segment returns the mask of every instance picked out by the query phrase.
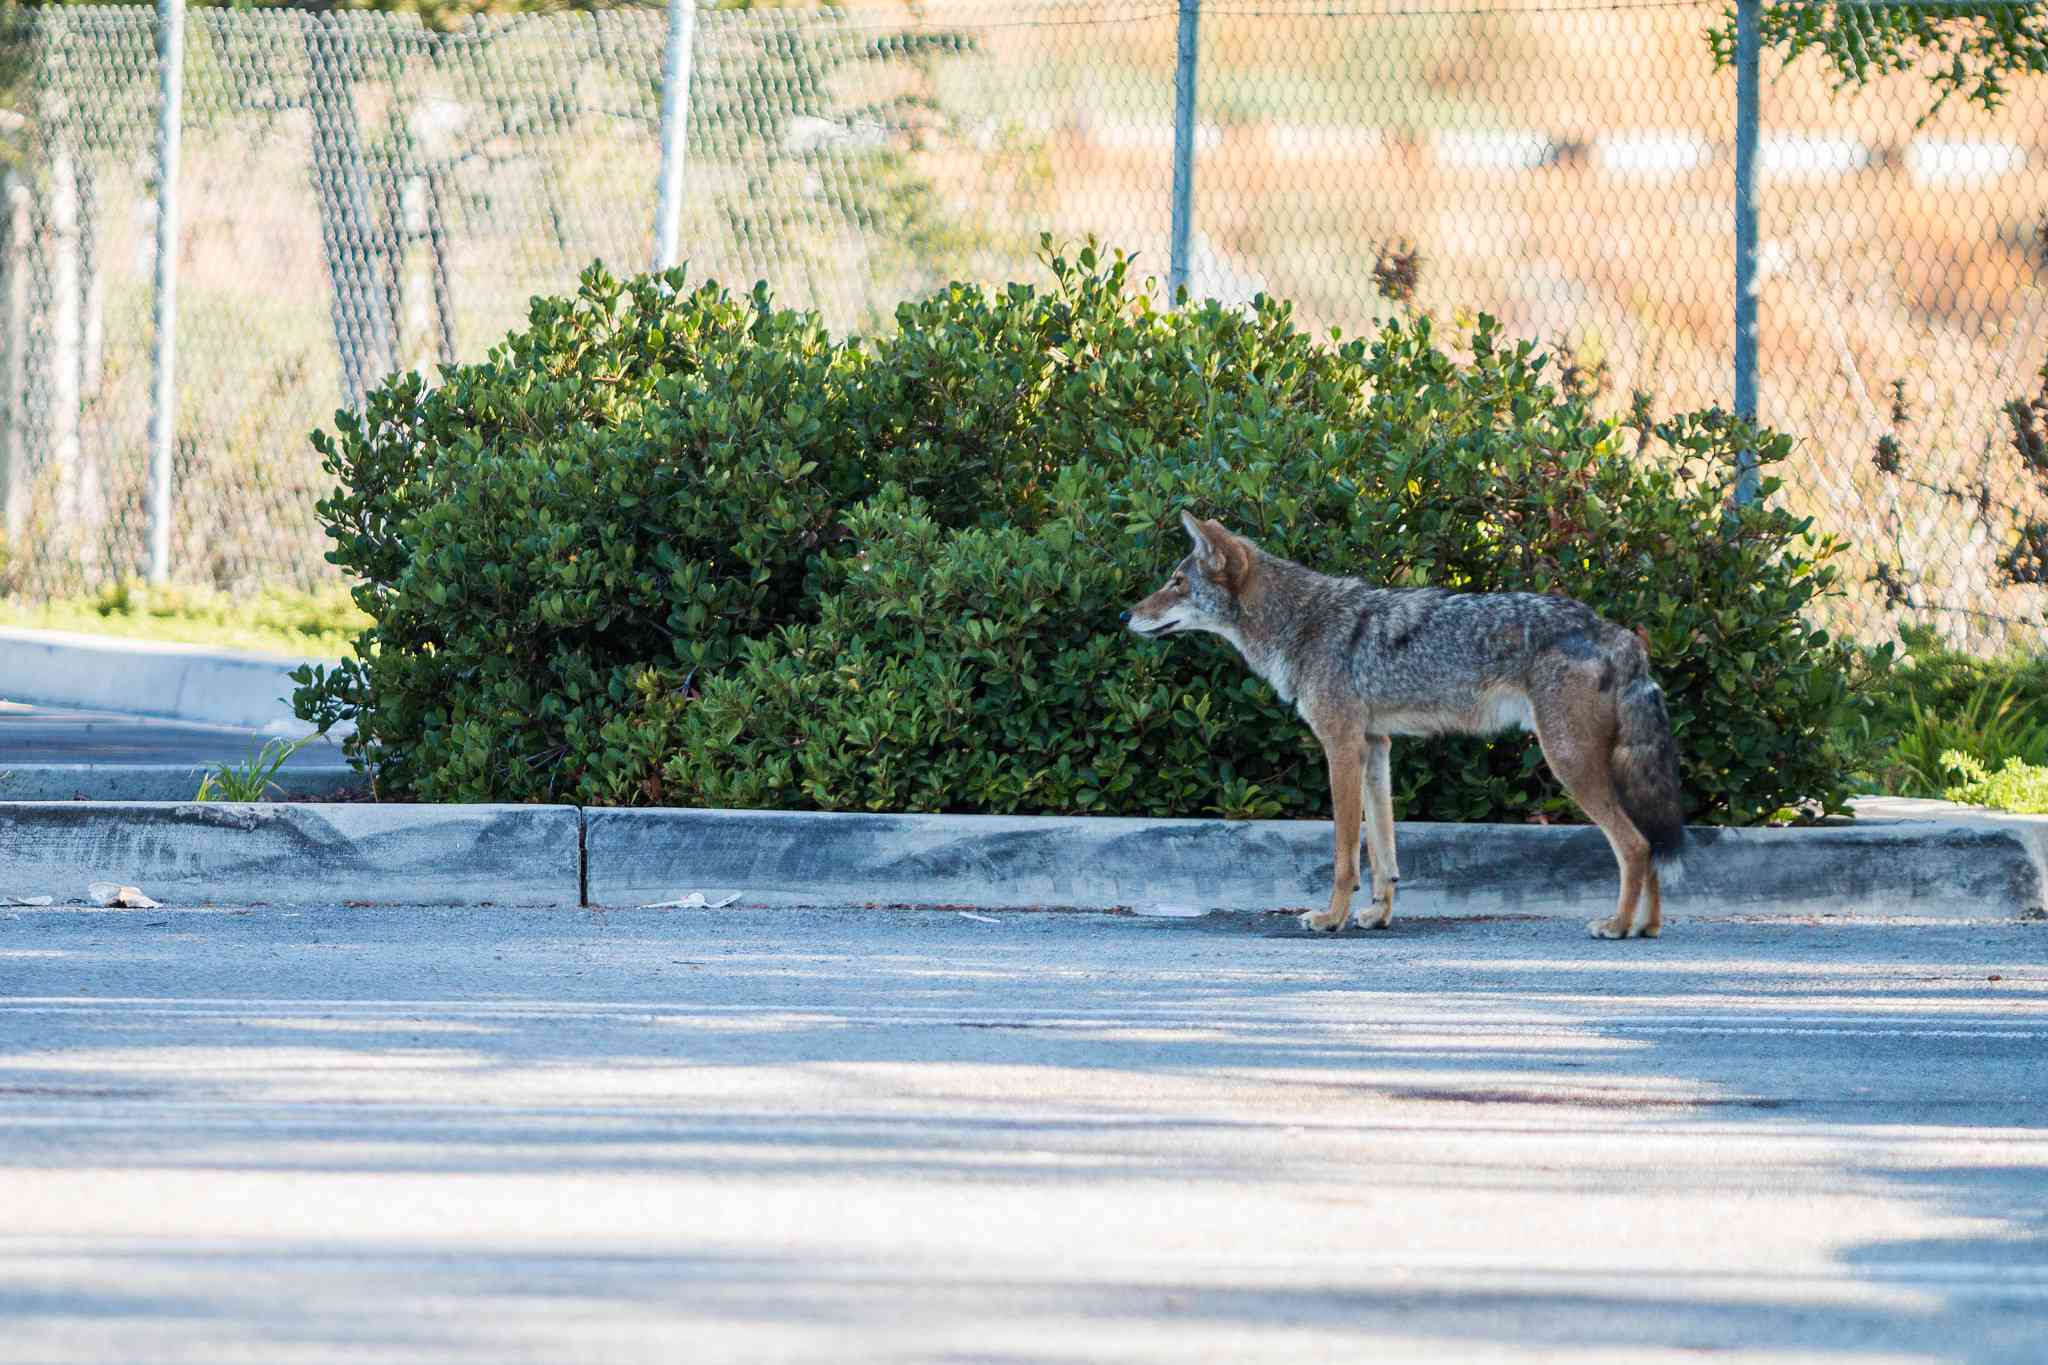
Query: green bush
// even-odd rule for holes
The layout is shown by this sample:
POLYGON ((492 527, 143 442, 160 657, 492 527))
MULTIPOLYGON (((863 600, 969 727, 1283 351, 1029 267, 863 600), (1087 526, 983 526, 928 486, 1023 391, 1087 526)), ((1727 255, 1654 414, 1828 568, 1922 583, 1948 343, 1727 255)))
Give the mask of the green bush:
MULTIPOLYGON (((1387 583, 1567 591, 1645 633, 1666 688, 1697 818, 1752 824, 1790 805, 1836 811, 1846 798, 1830 728, 1853 711, 1846 649, 1804 623, 1805 607, 1833 587, 1832 546, 1769 501, 1729 507, 1735 452, 1750 449, 1768 469, 1790 442, 1715 411, 1617 424, 1547 382, 1547 359, 1482 318, 1453 361, 1422 318, 1349 342, 1301 333, 1284 303, 1165 310, 1091 249, 1052 264, 1050 288, 962 286, 902 308, 889 338, 833 342, 811 318, 670 277, 619 284, 593 270, 574 300, 537 301, 529 329, 434 389, 396 380, 320 448, 344 486, 321 506, 376 624, 368 657, 307 681, 299 703, 315 719, 355 712, 383 791, 433 798, 969 811, 1310 815, 1328 809, 1321 760, 1305 726, 1218 641, 1140 642, 1115 617, 1186 553, 1177 511, 1192 504, 1282 555, 1387 583)), ((1395 785, 1406 818, 1522 818, 1569 813, 1531 740, 1409 742, 1397 746, 1395 785)))
POLYGON ((620 283, 594 268, 574 298, 535 300, 528 325, 481 364, 456 368, 436 388, 403 374, 370 396, 363 419, 338 413, 336 434, 313 439, 340 488, 317 509, 337 544, 329 557, 360 578, 357 601, 375 620, 354 661, 311 679, 296 701, 316 721, 356 714, 360 748, 376 753, 380 790, 434 800, 534 800, 592 795, 591 781, 607 779, 601 734, 640 672, 651 666, 683 674, 724 666, 739 641, 801 617, 813 595, 818 552, 844 505, 867 491, 862 433, 844 422, 844 391, 864 363, 860 351, 829 339, 815 317, 771 308, 764 293, 738 300, 710 285, 683 293, 678 276, 620 283))

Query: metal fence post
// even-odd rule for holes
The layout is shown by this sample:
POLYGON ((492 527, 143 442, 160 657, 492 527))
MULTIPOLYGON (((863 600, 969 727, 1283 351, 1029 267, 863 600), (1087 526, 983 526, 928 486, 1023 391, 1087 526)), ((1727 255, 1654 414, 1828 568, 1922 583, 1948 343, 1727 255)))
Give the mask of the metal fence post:
POLYGON ((689 86, 692 72, 696 0, 668 0, 668 33, 664 64, 661 118, 661 155, 654 264, 655 271, 671 270, 677 262, 689 109, 689 86))
POLYGON ((168 580, 173 508, 171 491, 177 396, 175 382, 178 212, 185 0, 159 0, 157 29, 161 90, 157 145, 158 175, 155 244, 153 383, 148 494, 149 555, 148 578, 154 584, 168 580))
POLYGON ((1188 281, 1191 224, 1198 34, 1200 0, 1179 0, 1179 12, 1175 85, 1169 298, 1177 302, 1188 281))
POLYGON ((0 529, 8 555, 18 555, 27 513, 26 427, 30 252, 28 190, 21 175, 11 167, 0 166, 0 529))
MULTIPOLYGON (((1753 421, 1757 413, 1757 285, 1756 281, 1757 217, 1754 189, 1759 123, 1759 34, 1760 0, 1736 0, 1735 278, 1734 406, 1737 416, 1753 421)), ((1758 473, 1753 450, 1740 452, 1734 497, 1737 505, 1748 504, 1757 495, 1758 473)))

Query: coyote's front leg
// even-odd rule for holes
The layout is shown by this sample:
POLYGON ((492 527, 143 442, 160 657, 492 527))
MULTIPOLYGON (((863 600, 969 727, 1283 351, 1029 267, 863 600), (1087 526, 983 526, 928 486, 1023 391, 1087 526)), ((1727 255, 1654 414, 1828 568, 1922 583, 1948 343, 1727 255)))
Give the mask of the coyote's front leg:
POLYGON ((1303 913, 1300 923, 1312 931, 1334 932, 1343 928, 1349 920, 1352 898, 1359 885, 1359 849, 1364 750, 1359 735, 1347 733, 1324 740, 1333 803, 1335 855, 1331 898, 1326 911, 1303 913))
POLYGON ((1390 771, 1390 738, 1384 735, 1366 735, 1364 742, 1363 772, 1364 806, 1362 821, 1372 878, 1373 912, 1359 911, 1359 922, 1363 928, 1389 929, 1399 875, 1391 808, 1390 771))

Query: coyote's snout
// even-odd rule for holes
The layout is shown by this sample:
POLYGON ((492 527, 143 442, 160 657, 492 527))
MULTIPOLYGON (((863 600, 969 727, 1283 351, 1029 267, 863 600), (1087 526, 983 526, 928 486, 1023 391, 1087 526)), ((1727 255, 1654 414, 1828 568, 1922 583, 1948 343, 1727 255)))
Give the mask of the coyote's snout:
POLYGON ((1614 916, 1588 925, 1597 938, 1655 937, 1661 930, 1660 866, 1672 867, 1685 838, 1677 759, 1661 690, 1649 674, 1646 651, 1637 637, 1568 597, 1530 593, 1457 593, 1435 588, 1389 589, 1320 574, 1262 551, 1249 540, 1183 512, 1193 549, 1160 589, 1122 615, 1127 628, 1148 638, 1201 630, 1224 637, 1306 719, 1326 754, 1335 818, 1335 879, 1328 908, 1301 917, 1308 928, 1335 931, 1347 925, 1357 888, 1361 820, 1372 876, 1373 928, 1389 926, 1398 876, 1388 772, 1390 736, 1533 729, 1554 776, 1606 836, 1621 868, 1620 898, 1614 916))

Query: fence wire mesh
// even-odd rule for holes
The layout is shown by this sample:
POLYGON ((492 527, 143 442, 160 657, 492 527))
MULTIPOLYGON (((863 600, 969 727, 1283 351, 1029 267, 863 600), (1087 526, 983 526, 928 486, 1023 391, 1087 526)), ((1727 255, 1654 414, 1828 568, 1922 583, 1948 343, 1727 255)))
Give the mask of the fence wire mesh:
MULTIPOLYGON (((432 33, 408 18, 206 10, 187 19, 172 570, 176 579, 232 587, 327 578, 313 502, 327 486, 305 436, 393 369, 480 358, 540 292, 564 292, 593 257, 622 272, 646 268, 654 248, 665 16, 654 10, 540 14, 432 33)), ((1389 291, 1447 319, 1483 311, 1548 344, 1617 409, 1642 389, 1660 412, 1732 400, 1734 76, 1714 68, 1704 30, 1722 21, 1720 0, 1593 4, 1577 0, 1212 0, 1199 6, 1189 289, 1233 303, 1263 292, 1293 300, 1305 325, 1359 331, 1396 308, 1389 291)), ((1759 155, 1760 417, 1801 439, 1779 496, 1850 542, 1840 626, 1884 637, 1903 614, 1976 648, 2037 639, 2043 588, 2008 571, 2045 489, 2019 455, 2010 403, 2035 395, 2048 342, 2048 82, 2020 78, 1995 114, 1956 101, 1931 116, 1927 81, 1908 72, 1842 91, 1819 62, 1766 60, 1759 155)), ((695 23, 680 243, 691 272, 820 310, 836 328, 884 329, 897 302, 952 280, 1039 280, 1038 234, 1095 235, 1168 273, 1178 3, 935 3, 913 7, 704 11, 695 23)), ((137 572, 144 562, 157 61, 149 10, 50 8, 0 28, 0 75, 18 119, 5 191, 0 404, 5 589, 28 596, 79 592, 137 572)))

